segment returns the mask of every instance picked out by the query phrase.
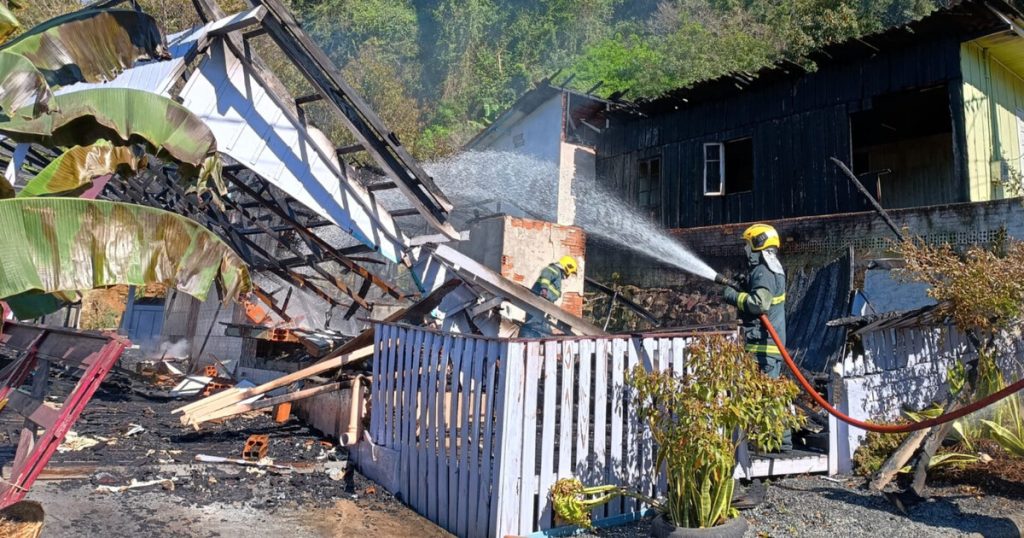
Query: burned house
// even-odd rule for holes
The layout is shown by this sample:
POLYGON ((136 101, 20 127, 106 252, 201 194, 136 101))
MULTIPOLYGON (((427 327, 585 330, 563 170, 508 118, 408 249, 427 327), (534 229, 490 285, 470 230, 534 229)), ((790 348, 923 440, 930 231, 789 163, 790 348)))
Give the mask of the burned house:
MULTIPOLYGON (((986 241, 1003 226, 1014 236, 1024 236, 1024 224, 1013 203, 1002 201, 1017 194, 1024 165, 1024 39, 1020 11, 1010 3, 964 1, 900 27, 830 45, 811 54, 814 70, 786 61, 754 73, 735 73, 671 92, 659 98, 613 107, 596 147, 597 177, 700 253, 713 256, 732 245, 745 222, 773 221, 784 236, 784 250, 828 258, 848 246, 877 251, 892 235, 872 212, 868 201, 832 161, 833 156, 849 165, 872 196, 912 233, 964 241, 986 241)), ((592 254, 592 271, 641 276, 651 266, 592 254)))

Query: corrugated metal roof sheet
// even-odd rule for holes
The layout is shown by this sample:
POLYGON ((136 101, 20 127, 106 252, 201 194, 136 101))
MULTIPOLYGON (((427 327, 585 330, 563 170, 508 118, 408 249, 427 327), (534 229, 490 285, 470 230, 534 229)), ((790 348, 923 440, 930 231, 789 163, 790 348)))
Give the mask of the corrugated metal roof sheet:
POLYGON ((302 125, 283 110, 263 86, 218 38, 211 43, 209 51, 180 94, 184 106, 204 120, 217 138, 218 150, 272 183, 304 205, 337 225, 390 260, 396 262, 401 259, 404 243, 389 213, 375 202, 362 187, 346 177, 343 171, 322 157, 324 150, 302 125))
POLYGON ((853 288, 853 256, 852 251, 819 269, 792 274, 787 291, 787 347, 795 360, 803 369, 814 372, 824 372, 843 352, 847 334, 846 326, 829 326, 828 321, 848 315, 853 288))

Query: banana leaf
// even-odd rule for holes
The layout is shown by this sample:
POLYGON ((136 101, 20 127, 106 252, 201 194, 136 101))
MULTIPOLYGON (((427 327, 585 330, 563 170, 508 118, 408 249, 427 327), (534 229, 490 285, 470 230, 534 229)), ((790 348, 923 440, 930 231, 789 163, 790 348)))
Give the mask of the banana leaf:
POLYGON ((7 6, 0 4, 0 40, 4 40, 15 32, 20 28, 20 23, 7 6))
MULTIPOLYGON (((138 285, 161 283, 202 300, 206 298, 212 283, 216 280, 226 299, 236 298, 250 289, 251 283, 247 267, 232 249, 211 232, 185 217, 161 210, 137 205, 102 201, 51 197, 0 200, 0 229, 4 230, 0 242, 0 299, 21 294, 37 294, 44 300, 53 301, 49 293, 82 290, 119 284, 138 285)), ((15 303, 12 308, 19 317, 36 317, 39 313, 19 312, 15 303)))
POLYGON ((166 97, 144 91, 124 88, 99 88, 55 96, 51 101, 52 113, 33 118, 27 117, 28 111, 18 111, 13 118, 0 122, 0 132, 19 142, 32 142, 50 146, 84 146, 93 144, 100 140, 108 140, 116 145, 137 143, 145 145, 148 152, 162 159, 177 161, 182 178, 213 179, 220 184, 220 170, 214 135, 202 120, 178 103, 166 97))
POLYGON ((29 60, 19 54, 7 51, 0 51, 0 107, 6 115, 12 116, 20 109, 24 109, 30 112, 29 117, 35 117, 49 111, 49 103, 53 96, 52 92, 43 76, 29 60))
POLYGON ((53 18, 29 30, 0 48, 24 56, 41 72, 50 86, 63 86, 78 82, 101 82, 110 80, 140 60, 170 58, 163 34, 153 17, 140 11, 128 10, 91 10, 87 9, 53 18))
POLYGON ((101 140, 89 146, 75 146, 55 159, 26 184, 16 197, 28 197, 66 194, 72 195, 89 186, 94 178, 124 170, 136 171, 145 161, 145 155, 137 155, 132 147, 112 145, 109 141, 101 140))

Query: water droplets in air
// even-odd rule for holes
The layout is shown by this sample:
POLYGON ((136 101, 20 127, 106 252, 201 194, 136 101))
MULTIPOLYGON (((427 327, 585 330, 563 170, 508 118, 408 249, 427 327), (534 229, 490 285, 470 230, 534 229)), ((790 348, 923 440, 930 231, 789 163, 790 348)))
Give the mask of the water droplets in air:
MULTIPOLYGON (((556 221, 558 172, 557 165, 528 156, 509 152, 483 151, 462 153, 426 166, 428 171, 463 216, 472 218, 475 208, 556 221)), ((591 235, 707 279, 714 279, 716 272, 663 229, 622 200, 618 194, 599 187, 591 178, 575 181, 573 192, 576 198, 575 224, 591 235)))

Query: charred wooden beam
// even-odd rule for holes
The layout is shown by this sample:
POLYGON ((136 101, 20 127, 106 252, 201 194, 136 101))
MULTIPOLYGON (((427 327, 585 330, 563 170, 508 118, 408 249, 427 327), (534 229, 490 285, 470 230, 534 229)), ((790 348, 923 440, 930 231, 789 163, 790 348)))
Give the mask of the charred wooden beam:
MULTIPOLYGON (((408 296, 381 277, 361 266, 339 252, 321 238, 302 226, 288 215, 283 209, 267 203, 266 208, 276 214, 285 223, 293 226, 296 231, 318 245, 337 262, 363 278, 368 280, 391 296, 397 299, 403 299, 408 296)), ((249 197, 255 199, 263 199, 247 185, 231 174, 225 174, 225 178, 235 184, 249 197)))
POLYGON ((295 99, 295 105, 299 106, 316 102, 321 100, 324 98, 319 94, 309 94, 307 95, 301 96, 295 99))
MULTIPOLYGON (((613 298, 617 302, 619 302, 652 324, 656 327, 660 327, 662 324, 660 320, 649 311, 630 299, 618 293, 611 288, 599 282, 588 277, 585 277, 585 284, 590 286, 613 298)), ((609 309, 609 317, 611 312, 609 309)))
POLYGON ((346 146, 340 147, 336 149, 336 152, 339 157, 345 155, 365 150, 365 147, 361 144, 353 144, 346 146))
POLYGON ((394 182, 384 182, 367 185, 366 189, 371 192, 382 190, 387 190, 397 188, 394 182))
MULTIPOLYGON (((255 235, 265 233, 261 228, 246 228, 237 231, 242 235, 255 235)), ((324 227, 333 225, 333 223, 328 221, 318 221, 310 223, 306 223, 304 227, 311 228, 324 227)), ((293 227, 285 225, 279 225, 275 226, 270 226, 270 229, 276 232, 284 232, 293 230, 293 227)), ((259 217, 255 217, 256 220, 268 220, 259 217)))
MULTIPOLYGON (((347 284, 315 264, 306 262, 306 265, 329 281, 343 293, 353 299, 357 307, 362 307, 368 310, 373 309, 365 300, 365 294, 356 294, 347 284)), ((320 249, 308 257, 267 226, 257 221, 251 221, 256 223, 257 227, 263 229, 264 233, 278 241, 284 247, 301 259, 322 261, 320 249)), ((291 272, 287 266, 271 256, 272 264, 271 271, 276 273, 275 269, 279 268, 291 272)), ((222 199, 226 205, 236 208, 244 217, 249 218, 248 211, 236 207, 233 201, 226 199, 222 199)))
MULTIPOLYGON (((266 7, 268 12, 262 23, 272 38, 310 82, 328 101, 338 116, 366 149, 397 183, 399 187, 432 226, 447 234, 456 234, 449 221, 449 213, 453 207, 431 178, 412 157, 398 139, 396 135, 385 127, 377 115, 348 84, 337 75, 338 69, 322 50, 311 39, 280 0, 253 0, 253 4, 266 7)), ((201 2, 210 0, 194 0, 201 2)))
POLYGON ((283 308, 279 307, 270 293, 260 288, 257 284, 253 283, 253 294, 262 302, 277 314, 283 320, 287 322, 293 321, 283 308))

